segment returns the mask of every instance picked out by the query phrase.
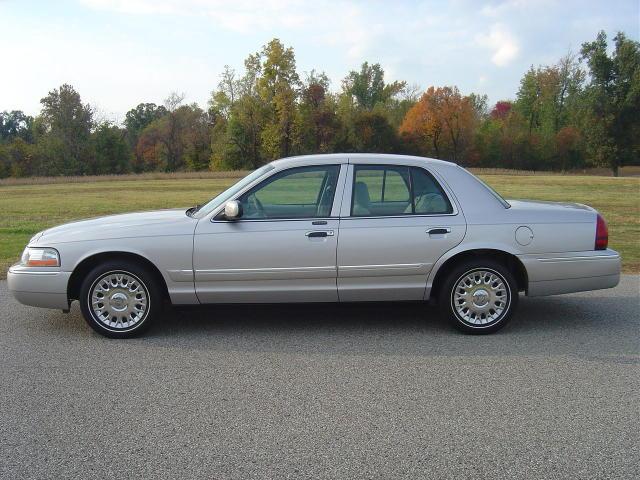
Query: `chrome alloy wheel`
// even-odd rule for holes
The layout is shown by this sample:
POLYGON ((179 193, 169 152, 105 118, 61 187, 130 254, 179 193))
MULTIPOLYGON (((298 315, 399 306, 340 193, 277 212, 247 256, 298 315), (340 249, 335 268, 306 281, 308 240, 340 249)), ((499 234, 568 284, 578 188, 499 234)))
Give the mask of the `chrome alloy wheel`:
POLYGON ((460 319, 472 327, 484 327, 495 322, 501 318, 508 308, 511 300, 511 292, 507 281, 495 271, 487 269, 477 269, 464 274, 456 281, 451 300, 452 306, 455 312, 460 319))
POLYGON ((124 331, 131 329, 144 320, 148 314, 149 308, 149 295, 146 287, 135 275, 122 271, 115 271, 104 274, 95 281, 89 291, 89 299, 92 312, 95 318, 106 327, 111 330, 124 331))

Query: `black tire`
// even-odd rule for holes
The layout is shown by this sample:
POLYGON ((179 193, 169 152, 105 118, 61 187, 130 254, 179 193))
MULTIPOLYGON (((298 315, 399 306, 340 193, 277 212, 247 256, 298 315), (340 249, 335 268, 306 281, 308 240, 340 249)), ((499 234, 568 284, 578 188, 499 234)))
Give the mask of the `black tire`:
MULTIPOLYGON (((79 300, 82 313, 89 326, 98 333, 110 338, 130 338, 141 334, 148 329, 155 319, 160 315, 163 303, 162 298, 162 291, 154 274, 144 267, 134 262, 123 260, 115 260, 102 263, 91 270, 84 279, 81 286, 79 300), (106 298, 101 316, 95 312, 92 303, 92 297, 95 293, 95 299, 106 298), (105 285, 115 293, 110 297, 105 296, 105 285), (110 318, 109 308, 116 316, 110 318), (121 313, 114 310, 117 306, 122 309, 121 313), (112 297, 120 292, 119 298, 112 297)), ((98 309, 100 304, 96 303, 98 309)))
MULTIPOLYGON (((455 266, 445 279, 439 291, 438 303, 441 312, 453 326, 463 332, 473 334, 487 334, 495 332, 505 326, 510 320, 517 306, 519 296, 517 284, 513 274, 507 267, 494 260, 481 258, 466 261, 455 266), (456 297, 456 289, 461 281, 470 275, 482 284, 474 285, 472 281, 470 289, 477 289, 472 293, 474 298, 477 293, 478 303, 473 299, 471 304, 463 298, 456 297), (493 279, 497 281, 484 283, 493 279), (472 308, 466 307, 469 304, 472 308)), ((461 285, 457 292, 461 294, 465 292, 465 285, 461 285)))

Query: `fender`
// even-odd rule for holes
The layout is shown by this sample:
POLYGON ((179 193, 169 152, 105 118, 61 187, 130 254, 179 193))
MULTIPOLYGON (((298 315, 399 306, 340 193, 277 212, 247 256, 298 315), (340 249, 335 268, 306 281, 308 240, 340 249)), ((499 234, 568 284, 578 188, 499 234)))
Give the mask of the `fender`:
POLYGON ((477 241, 479 242, 467 243, 461 243, 441 256, 435 263, 428 276, 426 286, 424 300, 429 300, 434 280, 440 269, 448 260, 459 254, 470 251, 477 250, 492 250, 501 251, 516 256, 521 253, 511 245, 504 243, 492 243, 477 241))

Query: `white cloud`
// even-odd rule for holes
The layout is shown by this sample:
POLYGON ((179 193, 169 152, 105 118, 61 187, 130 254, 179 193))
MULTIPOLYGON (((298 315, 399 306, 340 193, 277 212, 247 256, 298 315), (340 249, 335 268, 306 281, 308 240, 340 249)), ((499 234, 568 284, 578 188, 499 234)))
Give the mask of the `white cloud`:
POLYGON ((333 1, 311 4, 302 0, 115 0, 79 0, 82 4, 93 9, 135 15, 163 15, 204 16, 210 18, 215 25, 228 31, 245 34, 258 31, 276 35, 281 31, 301 32, 314 39, 321 45, 340 47, 348 60, 361 59, 376 34, 376 26, 366 19, 367 13, 353 2, 333 1))
POLYGON ((502 67, 507 65, 515 59, 516 59, 520 51, 520 46, 516 37, 502 24, 493 24, 487 34, 482 34, 477 36, 477 41, 483 46, 493 51, 491 61, 496 65, 502 67))

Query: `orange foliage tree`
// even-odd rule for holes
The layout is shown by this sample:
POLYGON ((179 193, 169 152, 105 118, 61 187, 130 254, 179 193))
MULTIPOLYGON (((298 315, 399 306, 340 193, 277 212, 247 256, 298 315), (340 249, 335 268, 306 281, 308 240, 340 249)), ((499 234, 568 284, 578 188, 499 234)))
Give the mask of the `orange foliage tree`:
POLYGON ((464 152, 471 142, 474 127, 477 117, 471 97, 461 95, 457 87, 442 87, 436 88, 432 86, 424 93, 420 99, 407 113, 400 127, 400 134, 409 141, 416 145, 421 154, 438 158, 442 158, 458 162, 462 160, 464 152))

